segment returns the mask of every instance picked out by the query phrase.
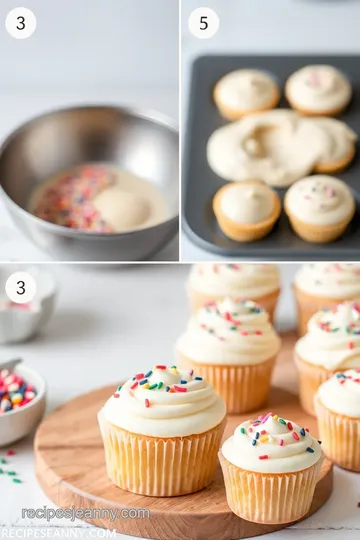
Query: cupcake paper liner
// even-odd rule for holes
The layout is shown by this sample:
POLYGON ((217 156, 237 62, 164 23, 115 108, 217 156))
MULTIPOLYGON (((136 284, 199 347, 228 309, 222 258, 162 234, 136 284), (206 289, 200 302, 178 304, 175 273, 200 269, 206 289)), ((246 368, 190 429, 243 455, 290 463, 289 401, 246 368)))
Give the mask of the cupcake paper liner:
POLYGON ((319 366, 308 363, 295 354, 294 359, 298 371, 299 381, 299 395, 301 406, 308 414, 315 416, 314 397, 320 385, 333 375, 337 371, 331 371, 319 366))
POLYGON ((226 418, 218 425, 212 429, 201 434, 182 437, 164 439, 136 434, 114 426, 106 421, 101 411, 98 418, 105 449, 106 468, 109 479, 120 488, 135 493, 148 496, 167 497, 183 495, 193 493, 206 487, 212 482, 215 472, 217 461, 217 455, 226 423, 226 418))
MULTIPOLYGON (((202 307, 210 302, 214 301, 218 302, 224 300, 225 296, 207 295, 203 294, 189 287, 188 294, 191 312, 194 313, 202 307)), ((274 316, 278 300, 280 293, 280 288, 268 294, 258 297, 246 298, 261 305, 265 310, 269 314, 270 322, 274 322, 274 316)), ((235 295, 233 296, 237 297, 240 295, 235 295)))
POLYGON ((351 300, 360 301, 360 297, 357 296, 353 297, 331 298, 322 296, 315 296, 306 293, 293 285, 293 289, 296 301, 298 318, 298 332, 301 337, 307 333, 307 325, 309 320, 314 314, 323 309, 333 307, 342 302, 351 300))
POLYGON ((270 233, 279 217, 281 212, 281 205, 280 200, 277 194, 273 191, 273 202, 274 208, 270 216, 266 219, 260 222, 251 224, 238 223, 228 217, 222 212, 221 205, 221 199, 225 190, 229 188, 229 184, 221 188, 216 194, 213 201, 213 209, 220 228, 226 236, 236 241, 243 242, 250 242, 258 240, 266 236, 270 233))
POLYGON ((355 212, 355 205, 353 202, 353 207, 346 219, 342 220, 342 221, 332 225, 314 225, 301 220, 286 208, 286 201, 285 204, 285 210, 289 219, 291 227, 298 236, 308 242, 317 243, 328 243, 333 241, 343 234, 353 217, 355 212))
POLYGON ((315 406, 318 422, 319 436, 322 442, 322 446, 326 456, 336 464, 345 469, 356 472, 360 472, 360 419, 351 418, 332 412, 316 397, 315 402, 315 406))
POLYGON ((309 511, 318 479, 323 459, 306 469, 298 472, 277 474, 260 473, 243 470, 227 461, 220 450, 219 457, 224 477, 227 501, 230 508, 235 514, 244 519, 255 523, 270 524, 292 523, 304 517, 309 511))
POLYGON ((259 409, 266 401, 269 393, 271 377, 275 362, 276 356, 259 364, 249 365, 220 365, 206 364, 195 362, 179 353, 179 362, 182 367, 186 369, 193 369, 195 373, 205 378, 213 387, 217 393, 222 397, 226 404, 228 414, 237 414, 249 412, 259 409))

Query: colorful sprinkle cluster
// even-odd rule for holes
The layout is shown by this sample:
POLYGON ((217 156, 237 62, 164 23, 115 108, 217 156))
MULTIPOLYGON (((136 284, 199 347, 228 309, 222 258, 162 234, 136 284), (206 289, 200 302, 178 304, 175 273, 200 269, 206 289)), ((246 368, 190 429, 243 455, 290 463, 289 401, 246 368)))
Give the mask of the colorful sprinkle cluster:
MULTIPOLYGON (((172 384, 171 386, 165 385, 163 381, 151 384, 152 383, 148 380, 155 371, 169 371, 175 374, 180 374, 176 365, 169 367, 165 365, 155 365, 152 369, 145 373, 145 372, 138 373, 134 375, 130 389, 132 392, 136 389, 157 391, 161 391, 170 393, 186 393, 188 390, 186 386, 190 381, 202 381, 203 378, 194 374, 194 370, 190 370, 188 373, 191 378, 190 380, 180 380, 179 384, 172 384)), ((116 399, 120 398, 122 387, 120 385, 112 396, 116 399)), ((151 402, 148 398, 144 398, 144 404, 147 409, 151 406, 151 402)))
MULTIPOLYGON (((259 329, 246 329, 241 328, 242 322, 238 317, 241 317, 245 313, 225 311, 225 312, 220 311, 216 302, 209 302, 204 307, 207 313, 212 314, 221 318, 228 323, 227 328, 230 332, 236 332, 243 336, 256 335, 260 336, 264 333, 259 329)), ((261 314, 264 310, 261 306, 251 301, 238 299, 234 299, 234 303, 240 304, 247 307, 247 314, 261 314)), ((201 328, 207 332, 214 335, 219 341, 225 341, 225 337, 216 335, 215 330, 209 325, 205 324, 201 324, 201 328)))
POLYGON ((348 379, 355 383, 360 384, 360 368, 355 368, 354 371, 359 374, 359 376, 357 377, 353 377, 353 376, 342 372, 336 373, 336 380, 337 378, 339 384, 342 385, 344 385, 348 379))
MULTIPOLYGON (((260 426, 266 423, 269 417, 270 417, 287 427, 288 431, 292 433, 292 437, 295 441, 299 441, 301 437, 305 437, 306 433, 310 431, 306 428, 301 428, 298 434, 294 429, 292 423, 281 418, 277 415, 274 415, 271 411, 265 415, 260 415, 255 421, 251 421, 251 426, 247 430, 240 426, 240 433, 244 435, 248 435, 252 438, 251 443, 253 447, 259 444, 274 444, 274 437, 264 429, 258 432, 260 426)), ((276 441, 279 446, 285 446, 285 440, 281 438, 276 441)), ((263 454, 259 456, 259 460, 270 459, 268 454, 263 454)), ((313 448, 307 446, 306 451, 310 453, 314 453, 313 448)), ((317 442, 321 445, 321 440, 317 442)))
MULTIPOLYGON (((17 472, 13 470, 9 470, 5 469, 2 467, 0 467, 0 476, 7 476, 11 478, 13 483, 18 484, 22 483, 21 479, 17 476, 17 472)), ((15 451, 13 450, 8 450, 6 453, 7 456, 11 457, 15 455, 15 451)), ((8 465, 8 461, 4 458, 0 458, 0 465, 8 465)))
POLYGON ((113 185, 116 180, 116 175, 112 169, 103 165, 94 164, 81 166, 70 172, 63 175, 46 190, 32 212, 38 217, 46 221, 59 225, 80 230, 86 230, 96 232, 108 233, 113 232, 110 226, 102 219, 100 215, 94 207, 92 201, 101 191, 113 185))
POLYGON ((226 264, 212 263, 207 263, 206 265, 202 264, 197 265, 196 270, 199 275, 203 275, 204 273, 204 269, 205 265, 206 267, 211 269, 213 273, 218 274, 221 270, 221 268, 226 268, 237 272, 242 270, 242 266, 241 264, 231 263, 226 264))
POLYGON ((33 385, 26 383, 22 377, 5 369, 0 372, 0 415, 24 406, 31 402, 36 397, 36 391, 33 385))
MULTIPOLYGON (((326 309, 322 310, 325 315, 330 314, 334 316, 332 319, 330 318, 325 321, 323 316, 316 322, 319 329, 327 333, 336 333, 342 331, 351 336, 356 336, 360 335, 360 306, 356 303, 352 303, 350 304, 340 304, 333 309, 326 309), (349 319, 353 318, 353 312, 357 313, 357 320, 349 322, 349 319), (339 314, 339 318, 335 316, 339 314)), ((355 343, 350 340, 347 345, 350 350, 355 349, 355 343)))
POLYGON ((337 192, 334 187, 329 184, 322 181, 312 181, 311 189, 308 183, 304 182, 304 184, 301 191, 303 192, 303 198, 308 201, 311 201, 311 204, 315 203, 319 209, 321 209, 330 206, 328 205, 334 206, 337 202, 335 198, 337 196, 337 192))

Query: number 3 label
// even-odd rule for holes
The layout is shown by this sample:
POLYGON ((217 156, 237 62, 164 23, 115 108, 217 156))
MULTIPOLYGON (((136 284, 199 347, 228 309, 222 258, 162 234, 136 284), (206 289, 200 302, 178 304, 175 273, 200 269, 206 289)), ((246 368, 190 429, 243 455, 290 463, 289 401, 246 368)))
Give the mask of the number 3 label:
POLYGON ((29 273, 25 272, 15 272, 8 278, 5 287, 5 291, 8 297, 12 302, 20 304, 27 303, 32 301, 36 293, 37 288, 36 283, 34 279, 29 273))
POLYGON ((188 22, 189 29, 192 34, 196 37, 200 39, 207 39, 213 37, 217 32, 219 28, 219 18, 215 11, 209 8, 202 7, 194 10, 190 15, 188 22))
POLYGON ((6 29, 11 36, 17 39, 25 39, 31 36, 34 32, 36 28, 36 18, 33 12, 26 8, 20 7, 12 10, 7 15, 5 23, 6 29))

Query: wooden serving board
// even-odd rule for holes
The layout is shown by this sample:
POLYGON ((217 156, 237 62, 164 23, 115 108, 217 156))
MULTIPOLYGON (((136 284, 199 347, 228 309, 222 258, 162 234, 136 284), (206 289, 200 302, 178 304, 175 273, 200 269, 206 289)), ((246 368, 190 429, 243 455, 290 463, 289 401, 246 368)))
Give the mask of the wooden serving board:
MULTIPOLYGON (((133 536, 163 540, 228 540, 248 538, 272 532, 286 527, 288 525, 260 525, 243 520, 232 513, 227 505, 222 474, 219 465, 214 482, 208 488, 191 495, 169 498, 158 498, 141 496, 124 491, 110 483, 106 475, 102 442, 97 422, 97 413, 103 404, 113 392, 114 386, 99 389, 78 397, 58 408, 45 419, 38 429, 35 440, 35 454, 37 478, 44 492, 61 508, 100 509, 147 509, 151 512, 149 517, 131 519, 119 518, 114 521, 104 516, 88 518, 87 521, 95 525, 133 536)), ((316 419, 309 416, 300 408, 296 394, 296 375, 292 357, 295 334, 283 334, 283 348, 274 372, 274 381, 268 405, 259 414, 271 410, 275 413, 290 419, 316 433, 316 419)), ((309 515, 317 511, 328 499, 332 490, 332 464, 325 459, 309 515)), ((250 417, 246 415, 230 416, 225 433, 226 439, 240 422, 250 417)), ((251 417, 258 415, 254 412, 251 417)))

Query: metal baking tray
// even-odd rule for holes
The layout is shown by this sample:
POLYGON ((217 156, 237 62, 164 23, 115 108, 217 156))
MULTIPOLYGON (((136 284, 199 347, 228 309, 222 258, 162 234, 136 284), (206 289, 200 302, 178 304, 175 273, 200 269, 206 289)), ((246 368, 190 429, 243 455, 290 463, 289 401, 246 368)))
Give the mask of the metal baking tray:
MULTIPOLYGON (((357 147, 357 154, 351 165, 344 171, 335 175, 347 183, 352 190, 356 201, 356 213, 353 220, 343 235, 337 241, 327 244, 310 244, 300 239, 292 231, 287 217, 283 212, 272 233, 260 241, 249 243, 239 243, 226 237, 218 226, 212 208, 212 199, 218 189, 227 182, 216 175, 208 165, 206 155, 207 142, 213 131, 227 123, 220 115, 213 101, 212 94, 214 86, 219 79, 230 71, 241 68, 258 68, 272 73, 278 81, 283 91, 286 79, 296 70, 308 64, 330 64, 341 70, 351 81, 353 89, 353 98, 350 105, 339 118, 346 123, 360 135, 360 56, 240 56, 223 55, 199 57, 193 64, 188 116, 185 137, 182 173, 182 223, 184 231, 195 244, 206 250, 225 257, 241 259, 283 261, 360 260, 360 170, 359 143, 357 147)), ((283 95, 279 107, 289 107, 283 95)), ((287 189, 277 189, 282 200, 287 189)))

